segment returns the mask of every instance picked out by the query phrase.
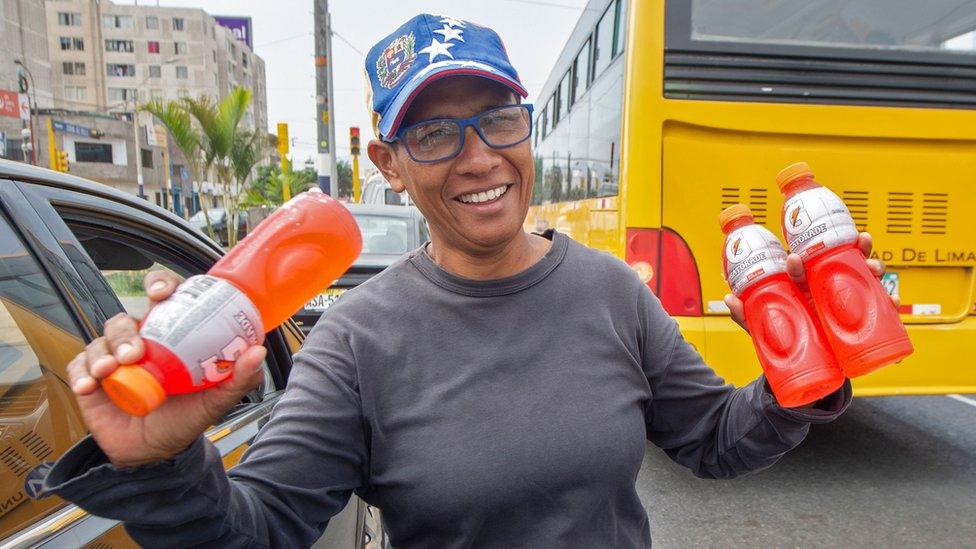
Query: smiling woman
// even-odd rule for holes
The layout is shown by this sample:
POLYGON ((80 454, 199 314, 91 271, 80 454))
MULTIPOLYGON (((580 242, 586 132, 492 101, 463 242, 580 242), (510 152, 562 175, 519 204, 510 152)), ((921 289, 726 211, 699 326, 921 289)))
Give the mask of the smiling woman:
MULTIPOLYGON (((354 492, 382 509, 393 545, 434 547, 519 545, 534 547, 650 547, 649 521, 634 484, 649 439, 700 477, 725 478, 768 466, 803 439, 811 424, 838 417, 851 398, 848 384, 810 409, 780 408, 761 377, 738 390, 724 383, 683 338, 656 298, 623 261, 585 247, 561 233, 529 234, 522 229, 536 176, 530 145, 531 108, 518 102, 525 91, 498 35, 486 27, 449 17, 420 14, 372 47, 366 61, 380 137, 367 145, 370 158, 397 192, 406 190, 430 224, 430 239, 352 289, 332 288, 311 306, 325 309, 296 358, 287 389, 268 424, 237 467, 224 474, 218 457, 204 440, 177 439, 146 418, 142 440, 164 439, 165 453, 149 446, 124 449, 142 465, 125 470, 90 439, 58 464, 48 479, 54 490, 100 515, 121 518, 132 535, 145 545, 308 545, 354 492), (136 497, 142 506, 124 505, 136 497)), ((107 324, 112 348, 137 344, 135 319, 118 317, 107 324)), ((118 440, 128 427, 101 423, 94 440, 118 440)), ((368 221, 362 229, 383 245, 388 233, 368 221)), ((91 377, 104 366, 77 358, 91 377)), ((246 355, 234 365, 241 372, 254 371, 246 355)))

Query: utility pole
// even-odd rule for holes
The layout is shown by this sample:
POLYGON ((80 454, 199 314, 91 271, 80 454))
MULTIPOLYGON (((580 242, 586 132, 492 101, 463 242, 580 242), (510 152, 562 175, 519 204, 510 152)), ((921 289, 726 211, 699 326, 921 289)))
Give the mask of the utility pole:
POLYGON ((331 25, 327 0, 314 0, 314 23, 316 82, 318 175, 318 182, 321 189, 334 197, 338 194, 338 186, 334 140, 335 136, 331 99, 333 94, 332 69, 331 25))

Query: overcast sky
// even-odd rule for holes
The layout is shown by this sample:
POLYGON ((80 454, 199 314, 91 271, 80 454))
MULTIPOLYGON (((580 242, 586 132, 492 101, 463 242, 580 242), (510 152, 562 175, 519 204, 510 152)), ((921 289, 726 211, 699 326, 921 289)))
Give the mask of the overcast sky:
MULTIPOLYGON (((555 61, 586 4, 586 0, 333 0, 329 3, 334 34, 333 43, 334 114, 338 157, 348 157, 348 127, 357 125, 362 129, 363 145, 372 132, 365 99, 364 56, 371 46, 411 17, 422 12, 448 15, 490 26, 499 33, 524 84, 530 92, 529 102, 544 84, 555 61)), ((274 134, 278 122, 288 122, 290 136, 295 139, 292 155, 294 166, 299 167, 316 155, 315 96, 312 0, 140 0, 116 0, 120 4, 158 5, 168 7, 198 7, 213 15, 239 15, 252 17, 254 50, 264 60, 266 67, 269 130, 274 134)))

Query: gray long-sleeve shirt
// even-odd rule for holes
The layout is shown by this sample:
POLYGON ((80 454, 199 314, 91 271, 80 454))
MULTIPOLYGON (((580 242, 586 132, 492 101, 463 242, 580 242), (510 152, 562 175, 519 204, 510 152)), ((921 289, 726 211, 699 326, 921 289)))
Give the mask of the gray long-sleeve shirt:
POLYGON ((510 279, 472 282, 445 272, 420 249, 340 299, 324 314, 299 352, 284 396, 241 464, 226 474, 215 449, 202 438, 173 460, 131 469, 114 468, 89 437, 63 457, 47 477, 48 488, 95 514, 125 521, 131 536, 144 545, 294 546, 311 544, 354 492, 381 509, 395 547, 630 547, 651 545, 648 520, 634 486, 648 438, 701 477, 729 477, 768 466, 805 437, 810 423, 829 421, 841 413, 851 399, 849 384, 822 403, 822 409, 790 410, 778 407, 762 379, 735 390, 708 368, 655 298, 624 263, 555 233, 550 251, 535 265, 510 279))

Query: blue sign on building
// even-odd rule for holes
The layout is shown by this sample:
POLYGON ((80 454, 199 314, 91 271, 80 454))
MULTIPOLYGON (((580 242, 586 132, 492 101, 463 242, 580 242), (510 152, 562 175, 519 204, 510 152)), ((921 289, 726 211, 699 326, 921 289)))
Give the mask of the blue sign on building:
POLYGON ((56 132, 67 133, 89 138, 92 137, 92 131, 90 128, 79 125, 58 120, 52 120, 52 126, 56 132))

